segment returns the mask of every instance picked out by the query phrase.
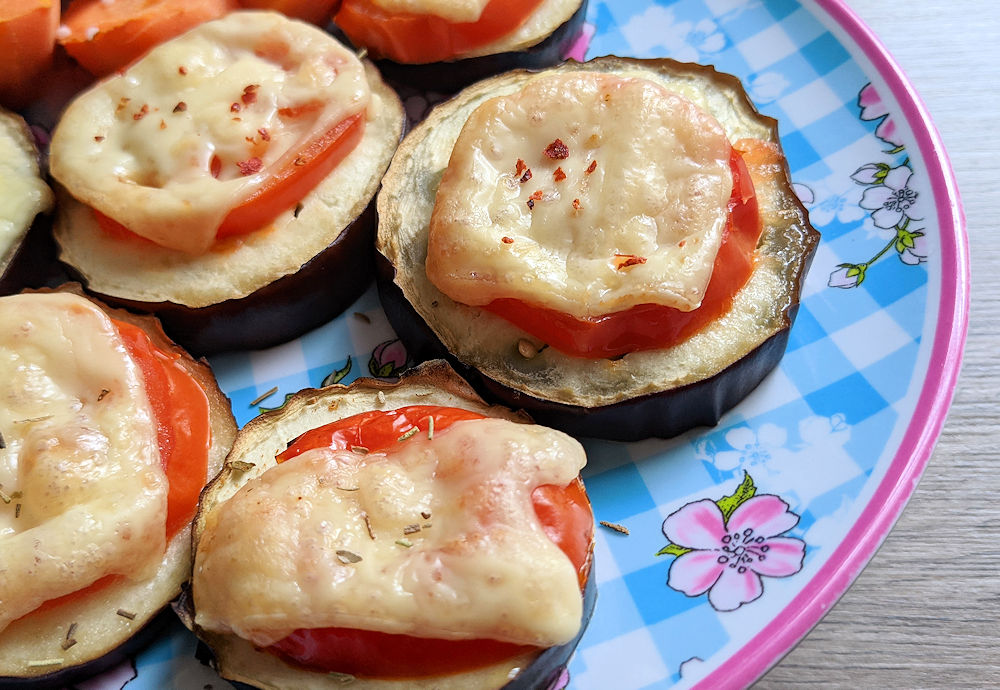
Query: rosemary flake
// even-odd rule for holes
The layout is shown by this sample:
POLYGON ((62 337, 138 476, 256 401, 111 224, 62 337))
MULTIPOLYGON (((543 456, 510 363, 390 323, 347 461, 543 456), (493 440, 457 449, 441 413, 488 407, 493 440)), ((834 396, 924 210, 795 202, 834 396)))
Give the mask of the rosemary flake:
POLYGON ((68 640, 72 639, 74 634, 76 631, 78 626, 77 622, 72 622, 69 627, 66 634, 65 639, 68 640))
POLYGON ((229 463, 229 466, 233 469, 243 472, 246 472, 251 470, 255 467, 255 463, 247 462, 248 461, 237 460, 229 463))
POLYGON ((137 614, 133 612, 123 609, 119 608, 116 612, 117 615, 130 620, 134 620, 137 614))
POLYGON ((403 534, 406 535, 413 534, 421 531, 421 528, 419 524, 414 523, 406 526, 403 529, 403 534))
POLYGON ((399 539, 395 541, 396 544, 407 548, 412 548, 413 544, 410 540, 403 538, 405 539, 399 539))
POLYGON ((15 518, 19 518, 21 511, 22 504, 18 502, 15 506, 15 512, 14 516, 15 518))
POLYGON ((27 666, 30 668, 45 667, 49 666, 62 665, 65 661, 61 658, 51 658, 47 659, 33 660, 27 662, 27 666))
POLYGON ((368 515, 365 511, 362 511, 362 515, 368 534, 373 541, 376 537, 370 519, 368 515))
POLYGON ((358 454, 365 455, 369 453, 370 449, 364 446, 357 445, 355 446, 351 446, 350 449, 353 452, 358 454))
POLYGON ((412 437, 419 431, 418 427, 414 426, 409 430, 398 437, 397 441, 400 442, 405 441, 412 437))
POLYGON ((428 427, 427 436, 428 440, 432 440, 434 433, 434 417, 429 415, 428 420, 428 427))
POLYGON ((45 421, 52 418, 54 416, 52 414, 18 420, 13 421, 16 424, 25 424, 38 422, 45 421))
POLYGON ((273 395, 278 392, 279 388, 275 386, 270 389, 259 396, 250 402, 249 407, 253 407, 258 405, 265 400, 273 395))
POLYGON ((0 433, 0 450, 5 449, 6 447, 6 443, 3 437, 2 433, 0 433))
POLYGON ((332 680, 340 684, 346 685, 352 683, 356 680, 356 677, 350 674, 343 673, 337 672, 330 672, 328 675, 332 680))
POLYGON ((335 487, 340 490, 345 491, 351 492, 360 490, 360 486, 354 485, 350 486, 346 485, 342 485, 338 483, 335 487))
POLYGON ((425 520, 430 520, 431 516, 432 515, 430 511, 421 511, 420 513, 421 517, 425 520))
POLYGON ((351 551, 342 549, 335 551, 339 561, 344 564, 352 564, 357 563, 363 560, 361 556, 351 551))
POLYGON ((0 488, 0 499, 6 504, 11 504, 12 500, 11 496, 6 493, 0 488))
POLYGON ((630 533, 629 529, 622 525, 601 520, 599 524, 603 526, 625 535, 629 535, 630 533))
POLYGON ((60 645, 62 650, 67 650, 76 644, 77 640, 74 638, 67 638, 60 645))
POLYGON ((102 388, 96 399, 98 403, 99 402, 102 401, 107 395, 111 393, 110 389, 102 388))

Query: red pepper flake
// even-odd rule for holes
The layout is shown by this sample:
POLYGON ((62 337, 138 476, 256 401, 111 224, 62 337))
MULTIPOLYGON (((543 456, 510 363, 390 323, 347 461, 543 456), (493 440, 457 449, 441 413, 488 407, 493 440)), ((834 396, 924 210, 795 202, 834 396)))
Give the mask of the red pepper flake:
POLYGON ((508 236, 503 236, 505 237, 502 237, 501 241, 506 244, 512 244, 514 241, 514 239, 508 236))
POLYGON ((99 143, 105 140, 105 136, 101 135, 97 135, 95 136, 94 137, 94 141, 99 143))
POLYGON ((572 202, 572 207, 573 205, 574 210, 580 210, 581 208, 581 204, 579 199, 575 198, 572 202))
POLYGON ((558 182, 565 180, 567 176, 561 167, 557 167, 553 174, 554 180, 558 182))
POLYGON ((519 181, 522 184, 526 182, 532 178, 532 172, 529 168, 525 168, 524 172, 519 181))
POLYGON ((116 108, 116 114, 122 111, 127 105, 131 99, 126 97, 121 97, 116 108))
POLYGON ((187 110, 187 104, 183 101, 179 101, 173 109, 173 113, 183 112, 187 110))
POLYGON ((265 128, 259 128, 257 131, 263 141, 270 141, 271 137, 267 129, 265 128))
POLYGON ((307 164, 307 159, 302 156, 298 156, 294 159, 293 164, 294 166, 299 167, 303 166, 307 164))
POLYGON ((257 98, 257 91, 259 88, 259 84, 252 84, 245 87, 242 94, 241 99, 244 105, 250 105, 256 102, 257 98))
POLYGON ((178 67, 178 73, 183 76, 188 74, 188 71, 186 67, 182 65, 178 67))
POLYGON ((242 175, 250 175, 259 172, 263 166, 262 160, 258 157, 252 157, 244 161, 237 162, 237 166, 238 166, 242 175))
POLYGON ((561 140, 557 138, 545 148, 544 153, 549 159, 565 159, 569 157, 569 149, 561 140))
POLYGON ((614 254, 615 269, 620 270, 632 266, 646 263, 647 258, 629 254, 614 254))
POLYGON ((133 120, 137 121, 140 120, 148 114, 149 108, 148 104, 143 104, 140 109, 140 110, 133 114, 133 120))
POLYGON ((540 190, 536 190, 530 197, 530 199, 537 201, 542 200, 543 196, 543 192, 540 190))
POLYGON ((239 112, 242 110, 242 106, 238 102, 234 102, 231 104, 230 111, 233 112, 239 112))
POLYGON ((591 174, 596 169, 597 165, 597 161, 593 160, 588 167, 585 172, 585 174, 591 174))
POLYGON ((520 176, 527 168, 527 164, 521 159, 517 159, 516 166, 515 175, 520 176))
POLYGON ((529 209, 533 209, 535 204, 534 200, 529 198, 526 203, 529 209))
POLYGON ((159 127, 162 131, 162 129, 166 129, 167 125, 163 119, 162 120, 161 118, 159 127))
POLYGON ((222 163, 220 158, 214 154, 210 162, 210 172, 213 177, 217 179, 221 172, 222 163))

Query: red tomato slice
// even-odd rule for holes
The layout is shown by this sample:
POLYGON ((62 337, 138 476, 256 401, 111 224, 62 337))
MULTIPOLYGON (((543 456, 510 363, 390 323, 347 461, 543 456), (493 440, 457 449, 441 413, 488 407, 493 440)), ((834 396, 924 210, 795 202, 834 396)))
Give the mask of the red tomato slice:
POLYGON ((628 309, 589 319, 582 319, 548 308, 532 305, 516 299, 497 299, 484 307, 558 350, 577 357, 595 358, 612 358, 636 351, 670 347, 684 341, 729 310, 736 294, 748 280, 753 270, 755 249, 761 230, 755 191, 742 154, 733 148, 730 161, 734 183, 729 205, 730 214, 719 251, 714 262, 712 277, 700 307, 688 312, 655 304, 641 304, 628 309))
POLYGON ((168 540, 190 522, 194 516, 200 492, 208 478, 208 454, 211 442, 211 434, 208 399, 203 389, 178 362, 180 354, 166 352, 155 346, 141 328, 115 319, 115 324, 130 354, 141 370, 146 390, 155 418, 162 465, 169 483, 166 532, 168 540))
MULTIPOLYGON (((155 346, 145 332, 138 326, 112 319, 131 357, 138 364, 154 415, 162 465, 168 480, 166 535, 168 541, 193 520, 200 492, 208 478, 208 452, 211 440, 208 400, 204 391, 178 362, 180 355, 166 352, 155 346)), ((32 613, 53 608, 68 601, 100 591, 121 576, 108 575, 79 590, 45 602, 32 613)))
MULTIPOLYGON (((263 228, 285 211, 292 207, 333 171, 361 140, 366 125, 362 112, 340 122, 319 137, 308 142, 293 156, 286 156, 287 163, 282 167, 273 171, 270 176, 252 196, 230 210, 217 231, 218 238, 244 234, 263 228)), ((103 231, 113 237, 150 241, 131 232, 128 228, 97 210, 93 210, 94 216, 103 231)))
POLYGON ((454 23, 434 15, 390 12, 377 6, 370 0, 345 0, 334 16, 334 21, 356 45, 366 47, 374 56, 388 58, 400 63, 425 63, 447 60, 467 53, 501 38, 517 29, 541 4, 543 0, 490 0, 477 21, 454 23))
MULTIPOLYGON (((360 677, 391 678, 412 678, 451 674, 483 667, 531 651, 533 647, 488 640, 454 641, 342 628, 299 629, 267 649, 292 663, 316 671, 346 673, 360 677)), ((374 452, 390 447, 405 433, 414 427, 427 434, 432 419, 435 434, 458 421, 484 418, 481 414, 457 408, 417 405, 386 411, 367 412, 306 432, 277 457, 279 462, 286 461, 312 448, 327 447, 342 449, 360 446, 374 452)), ((593 514, 581 480, 577 478, 566 487, 547 485, 536 488, 532 495, 535 511, 546 533, 570 558, 577 570, 581 588, 585 586, 590 568, 593 534, 593 514)))

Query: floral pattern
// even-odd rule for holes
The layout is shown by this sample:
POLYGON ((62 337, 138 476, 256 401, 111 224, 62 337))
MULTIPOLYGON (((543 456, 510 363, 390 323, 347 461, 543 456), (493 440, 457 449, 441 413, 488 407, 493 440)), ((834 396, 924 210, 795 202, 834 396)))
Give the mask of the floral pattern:
POLYGON ((764 592, 763 578, 781 578, 793 575, 801 570, 805 555, 805 542, 800 539, 783 535, 798 524, 799 518, 780 497, 768 494, 758 495, 752 479, 748 473, 735 493, 717 501, 704 499, 688 503, 667 517, 661 529, 670 543, 656 555, 675 555, 669 570, 668 586, 691 597, 707 594, 709 603, 716 611, 733 611, 760 598, 764 592))
MULTIPOLYGON (((929 250, 926 236, 922 228, 912 228, 913 224, 922 220, 923 216, 920 207, 920 193, 914 188, 913 172, 909 159, 905 158, 900 164, 894 165, 884 162, 871 162, 859 167, 850 177, 854 183, 866 187, 857 207, 867 212, 876 230, 886 243, 868 259, 857 263, 840 263, 829 275, 828 286, 845 289, 857 287, 863 283, 872 264, 891 252, 895 253, 903 265, 914 266, 926 262, 929 250)), ((876 136, 891 147, 885 153, 893 157, 904 152, 905 147, 888 107, 881 98, 873 85, 869 83, 861 89, 858 99, 859 117, 866 121, 878 121, 875 131, 876 136)))

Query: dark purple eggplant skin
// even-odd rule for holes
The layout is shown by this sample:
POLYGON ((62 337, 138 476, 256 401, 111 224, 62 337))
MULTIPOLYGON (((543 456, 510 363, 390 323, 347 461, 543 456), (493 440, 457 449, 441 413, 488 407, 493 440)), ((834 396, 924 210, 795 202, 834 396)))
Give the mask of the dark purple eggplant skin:
POLYGON ((0 296, 15 294, 26 288, 51 287, 65 282, 66 278, 58 263, 56 246, 51 231, 51 218, 47 215, 40 215, 34 219, 31 227, 22 239, 20 244, 0 278, 0 296))
MULTIPOLYGON (((158 639, 163 631, 175 618, 168 605, 152 618, 137 632, 124 642, 107 653, 88 662, 65 668, 44 675, 28 677, 0 676, 0 688, 15 690, 50 690, 70 688, 76 682, 90 679, 125 662, 158 639)), ((86 621, 78 621, 82 626, 86 621)))
POLYGON ((450 61, 422 64, 405 64, 386 59, 374 60, 385 80, 397 88, 407 87, 443 93, 454 93, 474 82, 513 69, 542 69, 562 62, 581 34, 585 20, 588 1, 584 0, 578 10, 543 41, 524 50, 499 53, 450 61))
MULTIPOLYGON (((537 423, 555 428, 575 436, 598 438, 619 441, 635 441, 652 437, 671 438, 697 427, 714 427, 724 414, 751 393, 778 364, 783 356, 798 304, 791 305, 786 313, 786 325, 752 351, 716 375, 685 386, 608 405, 592 407, 577 406, 541 399, 510 388, 462 362, 445 347, 408 301, 393 280, 395 269, 384 256, 376 257, 376 278, 379 296, 387 318, 414 361, 443 357, 485 400, 528 413, 537 423)), ((809 255, 801 275, 808 271, 809 255)))
MULTIPOLYGON (((102 301, 134 312, 155 314, 161 321, 165 332, 193 355, 202 356, 237 350, 263 349, 289 341, 331 320, 354 302, 371 283, 373 274, 371 254, 376 223, 374 198, 359 217, 350 223, 329 246, 303 265, 296 273, 287 275, 242 298, 229 300, 205 307, 194 308, 170 302, 145 302, 127 299, 88 290, 102 301)), ((70 266, 68 270, 81 282, 86 283, 70 266)))

